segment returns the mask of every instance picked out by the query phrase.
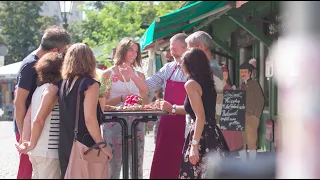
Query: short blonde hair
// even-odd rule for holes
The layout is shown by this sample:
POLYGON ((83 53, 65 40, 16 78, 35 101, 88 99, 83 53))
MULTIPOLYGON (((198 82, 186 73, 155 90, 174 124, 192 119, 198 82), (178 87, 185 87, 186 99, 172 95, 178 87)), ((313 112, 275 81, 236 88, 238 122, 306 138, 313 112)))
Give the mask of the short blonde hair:
POLYGON ((209 50, 213 48, 213 41, 211 36, 207 33, 203 31, 196 31, 187 37, 185 41, 186 41, 187 44, 192 45, 198 47, 202 44, 209 50))
POLYGON ((96 60, 94 56, 93 52, 89 46, 83 43, 78 43, 74 44, 68 49, 66 54, 64 60, 62 68, 62 77, 63 79, 67 79, 71 77, 79 76, 95 78, 96 76, 96 60))
POLYGON ((115 65, 120 65, 124 62, 124 58, 127 52, 132 45, 136 44, 138 46, 138 50, 136 59, 133 64, 134 67, 141 67, 141 63, 142 59, 141 60, 140 44, 135 41, 131 38, 125 38, 121 40, 116 48, 116 51, 114 55, 113 59, 115 63, 115 65))

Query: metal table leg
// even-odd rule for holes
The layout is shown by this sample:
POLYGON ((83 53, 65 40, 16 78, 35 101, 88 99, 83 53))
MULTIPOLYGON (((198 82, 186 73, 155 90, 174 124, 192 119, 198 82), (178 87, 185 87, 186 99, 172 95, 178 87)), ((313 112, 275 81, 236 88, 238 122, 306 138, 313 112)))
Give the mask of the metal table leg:
POLYGON ((138 150, 137 133, 137 125, 141 122, 148 123, 146 122, 152 121, 156 121, 158 120, 157 116, 154 116, 150 117, 144 117, 141 119, 135 119, 132 123, 131 128, 132 146, 132 171, 132 179, 138 179, 138 150))
POLYGON ((112 117, 112 119, 108 119, 104 118, 104 122, 117 122, 120 124, 122 131, 122 154, 123 160, 122 158, 123 170, 123 179, 128 179, 129 177, 129 164, 128 159, 129 161, 128 150, 128 127, 127 123, 125 119, 116 117, 112 117))

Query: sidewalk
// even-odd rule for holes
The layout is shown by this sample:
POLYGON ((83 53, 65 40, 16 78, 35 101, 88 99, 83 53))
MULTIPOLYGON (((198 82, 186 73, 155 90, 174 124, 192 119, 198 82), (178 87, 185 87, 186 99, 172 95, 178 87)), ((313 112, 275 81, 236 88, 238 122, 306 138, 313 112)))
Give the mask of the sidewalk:
MULTIPOLYGON (((153 158, 154 151, 155 147, 154 140, 153 131, 149 131, 149 134, 146 134, 145 137, 145 147, 144 154, 143 171, 143 179, 149 179, 150 171, 153 158)), ((122 170, 120 174, 120 179, 124 179, 122 177, 122 170)))
POLYGON ((145 146, 144 157, 143 174, 143 178, 145 179, 149 179, 150 171, 153 158, 154 150, 155 149, 154 138, 153 131, 150 131, 149 134, 146 134, 145 139, 145 146))

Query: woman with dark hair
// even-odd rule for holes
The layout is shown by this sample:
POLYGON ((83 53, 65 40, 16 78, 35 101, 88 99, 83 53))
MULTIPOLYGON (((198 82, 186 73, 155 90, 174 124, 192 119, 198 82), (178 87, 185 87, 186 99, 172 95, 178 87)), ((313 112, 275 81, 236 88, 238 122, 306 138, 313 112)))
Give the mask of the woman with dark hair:
MULTIPOLYGON (((209 165, 213 163, 207 163, 212 154, 212 153, 216 153, 224 157, 224 151, 228 151, 228 148, 220 131, 216 124, 215 115, 216 98, 217 94, 214 85, 213 75, 210 67, 208 58, 202 50, 198 49, 189 49, 182 57, 183 62, 182 67, 183 71, 189 80, 185 83, 185 87, 187 94, 184 105, 175 107, 176 111, 176 114, 189 114, 193 121, 184 146, 180 170, 180 179, 201 179, 207 177, 207 169, 210 169, 209 165)), ((160 108, 165 111, 170 112, 171 110, 166 102, 162 101, 160 104, 160 108)))
MULTIPOLYGON (((114 106, 119 105, 123 105, 128 95, 136 95, 141 97, 144 104, 148 103, 148 87, 146 83, 144 74, 135 70, 134 68, 141 67, 141 58, 140 45, 131 38, 123 38, 119 43, 116 49, 113 59, 115 65, 107 69, 104 73, 106 79, 112 79, 110 89, 105 93, 106 101, 106 105, 110 105, 114 106)), ((122 163, 122 143, 121 128, 120 124, 116 123, 105 123, 103 126, 103 130, 104 138, 113 149, 114 153, 114 157, 110 164, 110 179, 119 179, 122 163)), ((143 163, 144 145, 145 127, 144 123, 140 123, 137 127, 138 144, 139 148, 138 149, 139 158, 138 165, 138 179, 143 179, 143 163)), ((131 127, 132 121, 137 118, 132 116, 130 117, 125 117, 129 130, 131 127)), ((129 155, 131 156, 131 151, 129 151, 129 155)))

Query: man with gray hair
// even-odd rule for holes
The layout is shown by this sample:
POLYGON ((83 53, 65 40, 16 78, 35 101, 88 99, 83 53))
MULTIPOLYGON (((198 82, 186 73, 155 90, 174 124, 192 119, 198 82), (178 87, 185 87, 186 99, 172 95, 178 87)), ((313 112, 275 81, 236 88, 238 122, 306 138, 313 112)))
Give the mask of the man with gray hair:
POLYGON ((223 93, 224 84, 223 81, 223 73, 221 67, 218 63, 213 57, 211 50, 213 48, 213 44, 212 37, 207 33, 203 31, 197 31, 187 37, 186 41, 188 48, 198 48, 202 50, 206 55, 210 62, 210 66, 211 66, 213 72, 213 76, 215 83, 215 88, 217 93, 216 108, 216 119, 217 125, 219 125, 219 121, 222 109, 223 93))
MULTIPOLYGON (((159 126, 158 128, 156 144, 152 165, 150 175, 150 179, 175 179, 179 178, 179 174, 181 161, 182 151, 185 140, 185 124, 186 126, 185 115, 166 115, 161 117, 159 126)), ((185 41, 187 35, 183 33, 180 33, 173 36, 170 40, 170 52, 174 59, 174 61, 167 63, 154 75, 146 80, 150 92, 152 92, 163 87, 164 93, 164 101, 161 101, 166 108, 171 110, 171 114, 175 114, 176 110, 176 104, 181 105, 183 104, 186 97, 186 92, 184 85, 187 79, 182 70, 181 65, 181 58, 183 54, 187 49, 187 45, 185 41)))
MULTIPOLYGON (((71 42, 71 38, 68 32, 62 28, 58 26, 54 26, 45 30, 44 34, 42 38, 40 46, 34 51, 25 58, 23 60, 17 76, 17 89, 15 90, 14 111, 14 125, 16 137, 17 142, 21 143, 23 132, 23 126, 25 118, 30 118, 30 115, 26 115, 28 110, 28 114, 31 112, 28 109, 31 103, 32 96, 36 88, 37 74, 34 68, 34 66, 40 57, 41 58, 44 54, 51 52, 57 52, 63 54, 65 54, 67 47, 71 42)), ((19 168, 18 172, 17 179, 31 179, 32 173, 32 166, 29 160, 28 155, 24 154, 20 154, 20 159, 19 168)))

